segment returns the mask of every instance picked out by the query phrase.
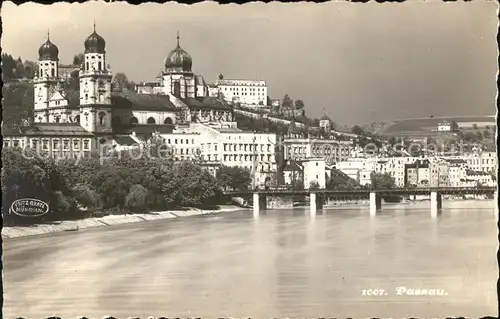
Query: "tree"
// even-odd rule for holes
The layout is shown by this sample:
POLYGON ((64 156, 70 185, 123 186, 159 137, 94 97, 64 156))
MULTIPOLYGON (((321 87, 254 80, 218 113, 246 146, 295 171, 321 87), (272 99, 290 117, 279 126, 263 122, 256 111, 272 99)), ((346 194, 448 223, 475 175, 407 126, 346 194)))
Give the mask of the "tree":
POLYGON ((252 179, 250 170, 243 168, 237 167, 221 166, 217 172, 216 179, 217 182, 220 187, 225 190, 247 190, 251 184, 252 179))
POLYGON ((320 186, 318 182, 316 181, 312 181, 311 183, 310 181, 309 189, 312 190, 316 190, 320 189, 320 186))
POLYGON ((113 78, 112 82, 113 90, 118 92, 122 92, 125 90, 129 89, 133 89, 133 82, 129 82, 128 77, 122 72, 117 72, 113 78))
POLYGON ((370 174, 371 184, 372 188, 379 189, 390 189, 394 188, 395 184, 395 180, 390 174, 384 173, 379 173, 373 172, 370 174))
POLYGON ((296 100, 295 103, 295 108, 298 110, 303 110, 305 106, 303 101, 301 100, 296 100))
POLYGON ((282 101, 281 106, 282 109, 288 109, 293 108, 293 101, 288 94, 285 94, 285 95, 282 101))
POLYGON ((150 193, 148 189, 143 186, 139 184, 136 184, 131 186, 130 190, 125 199, 125 207, 135 212, 143 212, 147 210, 149 201, 150 193))
POLYGON ((223 80, 224 78, 223 74, 221 74, 223 73, 219 74, 219 80, 223 80))
POLYGON ((84 53, 80 53, 76 55, 75 55, 73 59, 73 63, 71 64, 79 66, 84 62, 84 53))
POLYGON ((268 95, 267 98, 266 104, 267 106, 271 106, 272 105, 272 101, 270 97, 268 95))
POLYGON ((37 66, 35 62, 31 61, 25 61, 24 64, 24 77, 29 79, 33 79, 34 77, 34 75, 37 69, 37 66))
POLYGON ((358 125, 354 125, 351 129, 351 131, 353 134, 360 135, 364 135, 365 133, 363 129, 358 125))
POLYGON ((453 120, 452 122, 451 120, 450 127, 451 131, 455 131, 454 132, 459 130, 459 126, 457 122, 453 120))
POLYGON ((2 89, 3 96, 2 107, 4 124, 6 129, 17 129, 25 123, 31 121, 33 114, 34 88, 32 83, 12 83, 2 89))
POLYGON ((478 129, 478 126, 475 122, 472 126, 473 129, 476 130, 478 129))
POLYGON ((186 161, 174 165, 172 169, 167 171, 161 175, 161 190, 165 202, 170 206, 194 206, 214 204, 221 194, 215 179, 209 172, 201 167, 186 161))
POLYGON ((491 134, 489 130, 487 129, 486 128, 483 132, 483 136, 485 139, 489 139, 491 136, 491 134))
POLYGON ((2 54, 2 67, 3 79, 6 80, 10 80, 16 78, 16 69, 17 63, 11 55, 7 54, 2 54))

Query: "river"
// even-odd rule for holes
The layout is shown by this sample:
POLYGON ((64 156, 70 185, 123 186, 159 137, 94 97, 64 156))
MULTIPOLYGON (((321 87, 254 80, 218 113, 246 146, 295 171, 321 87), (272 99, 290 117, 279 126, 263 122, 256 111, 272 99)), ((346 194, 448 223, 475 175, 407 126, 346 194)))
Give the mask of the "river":
POLYGON ((453 316, 476 317, 497 315, 496 283, 498 272, 496 257, 497 245, 497 228, 493 201, 444 201, 442 213, 436 218, 431 218, 429 202, 384 205, 379 215, 370 217, 368 207, 326 209, 315 217, 309 216, 307 209, 271 210, 254 219, 250 210, 172 220, 163 220, 30 237, 4 240, 4 318, 21 316, 33 318, 54 315, 66 318, 79 316, 98 317, 109 315, 119 318, 156 316, 175 317, 245 317, 260 318, 283 317, 438 317, 453 316), (423 296, 407 295, 413 289, 425 289, 441 294, 423 296))

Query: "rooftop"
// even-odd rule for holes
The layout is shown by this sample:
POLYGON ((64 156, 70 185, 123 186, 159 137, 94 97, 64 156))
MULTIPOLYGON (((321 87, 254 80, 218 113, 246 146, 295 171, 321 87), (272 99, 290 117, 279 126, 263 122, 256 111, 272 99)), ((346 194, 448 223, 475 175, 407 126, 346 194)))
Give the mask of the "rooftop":
POLYGON ((129 146, 137 144, 135 140, 133 139, 128 135, 119 135, 114 138, 114 140, 115 142, 120 145, 125 145, 129 146))
POLYGON ((136 110, 157 111, 170 111, 175 112, 177 109, 168 96, 169 95, 143 94, 139 94, 129 90, 129 91, 120 92, 116 92, 112 94, 111 100, 114 107, 128 108, 136 110))
POLYGON ((18 129, 13 129, 3 130, 3 134, 7 136, 16 136, 20 135, 37 136, 93 136, 93 134, 87 131, 77 123, 36 123, 29 126, 19 126, 18 129))
POLYGON ((466 170, 466 174, 470 176, 486 176, 490 175, 489 173, 481 171, 476 171, 472 170, 468 169, 470 170, 466 170))

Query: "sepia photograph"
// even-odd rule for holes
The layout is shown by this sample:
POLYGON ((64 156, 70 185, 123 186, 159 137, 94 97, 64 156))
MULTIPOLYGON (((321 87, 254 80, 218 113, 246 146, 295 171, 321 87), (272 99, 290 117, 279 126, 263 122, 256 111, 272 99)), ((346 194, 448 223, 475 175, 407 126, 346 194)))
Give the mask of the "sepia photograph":
POLYGON ((2 213, 3 319, 75 318, 139 319, 172 318, 395 318, 498 317, 498 162, 497 147, 498 1, 488 0, 446 2, 417 0, 400 3, 352 3, 347 1, 225 4, 209 1, 189 5, 175 2, 137 4, 97 1, 52 4, 4 2, 1 10, 2 128, 2 213))

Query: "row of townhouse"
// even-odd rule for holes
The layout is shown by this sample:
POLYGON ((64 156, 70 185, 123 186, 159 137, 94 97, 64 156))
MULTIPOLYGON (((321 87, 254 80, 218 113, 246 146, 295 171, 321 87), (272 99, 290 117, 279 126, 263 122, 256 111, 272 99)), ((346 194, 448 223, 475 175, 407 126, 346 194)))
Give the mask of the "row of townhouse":
POLYGON ((371 179, 370 177, 372 172, 392 175, 398 188, 412 185, 417 186, 424 186, 439 187, 450 186, 457 187, 475 185, 483 185, 496 186, 496 181, 493 177, 496 173, 497 160, 496 155, 490 153, 480 156, 473 154, 469 154, 459 157, 434 157, 428 158, 406 157, 376 158, 352 158, 336 164, 336 168, 363 185, 371 185, 371 179))

